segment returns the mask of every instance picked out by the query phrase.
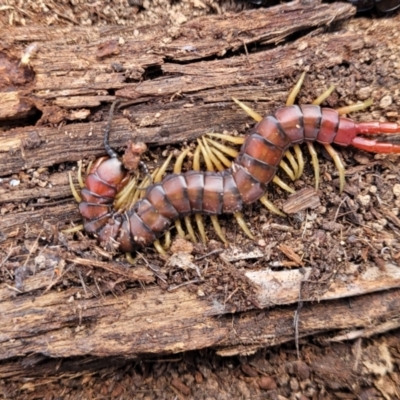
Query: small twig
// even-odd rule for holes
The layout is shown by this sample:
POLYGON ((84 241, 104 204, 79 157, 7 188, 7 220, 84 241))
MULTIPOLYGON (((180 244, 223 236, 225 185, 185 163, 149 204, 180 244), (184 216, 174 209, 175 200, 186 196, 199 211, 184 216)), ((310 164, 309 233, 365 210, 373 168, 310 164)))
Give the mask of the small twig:
POLYGON ((220 253, 224 252, 224 249, 216 249, 204 255, 199 257, 195 257, 195 261, 198 261, 203 259, 212 255, 218 254, 222 254, 220 253))
POLYGON ((183 283, 179 285, 173 286, 168 287, 168 292, 171 292, 179 288, 193 283, 197 283, 202 282, 202 281, 198 279, 193 279, 195 280, 188 281, 183 283))

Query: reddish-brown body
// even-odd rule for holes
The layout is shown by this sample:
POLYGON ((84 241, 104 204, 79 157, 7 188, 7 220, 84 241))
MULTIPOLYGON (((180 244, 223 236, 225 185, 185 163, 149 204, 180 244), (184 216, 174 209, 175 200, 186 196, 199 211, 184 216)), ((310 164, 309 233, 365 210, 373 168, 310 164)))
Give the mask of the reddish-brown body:
POLYGON ((97 161, 86 179, 86 188, 82 190, 82 201, 79 207, 81 213, 85 220, 85 230, 96 234, 101 242, 114 243, 121 251, 129 252, 141 247, 149 245, 166 231, 173 221, 189 214, 198 213, 213 215, 240 211, 244 204, 252 204, 265 194, 267 185, 275 175, 279 164, 288 148, 293 145, 308 141, 345 146, 351 145, 369 151, 388 153, 400 153, 400 145, 379 142, 356 136, 363 133, 400 133, 400 125, 391 123, 356 123, 348 118, 342 117, 334 110, 313 105, 293 106, 282 107, 273 115, 265 117, 249 132, 238 156, 233 162, 232 167, 222 172, 212 172, 190 171, 180 174, 169 175, 161 182, 147 188, 144 198, 136 203, 131 209, 121 214, 112 207, 114 196, 126 184, 128 175, 118 158, 104 158, 97 161))

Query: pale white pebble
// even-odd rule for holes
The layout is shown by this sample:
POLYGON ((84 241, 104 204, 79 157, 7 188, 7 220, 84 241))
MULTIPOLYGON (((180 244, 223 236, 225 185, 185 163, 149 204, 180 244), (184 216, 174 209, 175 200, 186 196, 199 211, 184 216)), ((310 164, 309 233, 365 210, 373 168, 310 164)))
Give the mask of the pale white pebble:
POLYGON ((400 184, 395 184, 393 187, 393 192, 396 197, 400 197, 400 184))
POLYGON ((16 187, 17 186, 20 184, 20 180, 16 179, 12 179, 10 182, 10 186, 12 187, 16 187))
POLYGON ((370 186, 369 191, 370 193, 375 194, 377 191, 377 187, 375 185, 371 185, 373 186, 370 186))
POLYGON ((368 195, 358 195, 357 198, 358 201, 361 205, 366 206, 370 203, 371 197, 371 196, 367 194, 368 195))
POLYGON ((382 109, 386 108, 392 104, 392 97, 390 95, 386 95, 381 99, 379 104, 382 109))

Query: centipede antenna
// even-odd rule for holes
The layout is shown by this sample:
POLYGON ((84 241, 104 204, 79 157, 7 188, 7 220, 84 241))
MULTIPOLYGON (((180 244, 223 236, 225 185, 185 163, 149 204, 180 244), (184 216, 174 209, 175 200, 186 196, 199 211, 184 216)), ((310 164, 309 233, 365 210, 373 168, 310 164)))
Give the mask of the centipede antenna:
POLYGON ((149 180, 149 183, 150 185, 153 184, 153 178, 149 172, 147 165, 144 161, 140 161, 139 164, 140 167, 143 171, 145 175, 149 180))
POLYGON ((118 156, 116 152, 110 147, 109 142, 109 138, 111 126, 115 108, 118 103, 120 102, 119 100, 115 100, 112 104, 110 108, 109 114, 109 118, 105 129, 104 140, 104 146, 107 153, 111 158, 117 158, 118 156))

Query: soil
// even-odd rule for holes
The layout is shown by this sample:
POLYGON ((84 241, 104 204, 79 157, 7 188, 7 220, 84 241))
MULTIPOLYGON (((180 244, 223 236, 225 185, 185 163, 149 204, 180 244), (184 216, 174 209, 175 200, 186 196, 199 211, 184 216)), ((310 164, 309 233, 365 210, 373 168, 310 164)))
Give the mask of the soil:
MULTIPOLYGON (((72 303, 81 296, 103 302, 105 319, 112 301, 136 301, 139 291, 164 295, 178 303, 181 290, 205 304, 216 325, 233 324, 229 336, 223 333, 217 342, 190 347, 190 342, 206 336, 207 325, 200 327, 193 315, 184 322, 189 333, 180 352, 176 342, 169 347, 146 335, 133 345, 140 357, 135 356, 135 351, 119 351, 120 343, 102 353, 96 348, 75 351, 63 357, 62 348, 45 350, 45 343, 31 350, 28 339, 45 329, 37 325, 18 346, 4 345, 9 354, 0 363, 0 395, 5 399, 137 398, 142 399, 174 398, 217 399, 400 399, 400 372, 399 301, 395 296, 399 287, 398 270, 400 263, 400 180, 397 155, 384 156, 361 152, 353 148, 339 149, 346 168, 345 193, 340 195, 338 174, 330 156, 322 147, 318 147, 321 169, 321 183, 318 191, 314 191, 315 176, 308 154, 304 175, 291 185, 298 191, 291 196, 278 186, 272 185, 268 197, 277 207, 290 214, 290 218, 275 216, 257 204, 244 210, 245 219, 255 237, 252 241, 226 217, 219 218, 222 228, 234 252, 227 250, 207 220, 206 225, 209 243, 205 246, 175 239, 169 254, 162 257, 153 248, 139 254, 135 268, 128 268, 125 257, 105 250, 91 237, 81 232, 70 234, 59 232, 45 217, 45 209, 34 225, 12 225, 12 219, 49 205, 49 196, 58 221, 65 222, 63 230, 81 222, 66 181, 66 171, 77 172, 73 154, 65 161, 16 171, 14 165, 2 178, 2 195, 14 185, 18 186, 13 202, 3 201, 0 209, 5 223, 0 268, 0 301, 8 297, 6 290, 15 290, 15 305, 23 310, 32 303, 54 304, 59 294, 72 303), (315 321, 324 312, 317 301, 342 298, 348 309, 363 310, 351 296, 371 293, 388 289, 387 308, 369 324, 351 313, 346 326, 346 311, 330 311, 329 318, 318 325, 315 321), (298 293, 288 288, 287 293, 273 297, 280 308, 264 310, 273 303, 259 295, 260 277, 266 268, 273 268, 272 282, 289 273, 297 274, 302 298, 315 301, 315 308, 305 306, 291 295, 298 293), (298 314, 305 334, 298 337, 298 329, 286 332, 278 311, 291 317, 298 314), (256 331, 254 321, 267 322, 278 321, 269 342, 266 331, 256 331), (373 268, 383 275, 371 290, 363 279, 373 268), (17 297, 18 293, 29 289, 33 299, 17 297), (216 312, 216 306, 223 308, 229 319, 216 312), (235 329, 234 316, 244 320, 235 329), (60 182, 63 190, 52 191, 60 182), (247 323, 249 339, 244 339, 247 323)), ((239 11, 254 7, 247 3, 183 0, 175 2, 159 1, 26 1, 10 0, 0 8, 0 24, 7 26, 101 27, 118 25, 139 28, 151 25, 179 27, 199 16, 239 11)), ((329 70, 311 70, 298 99, 300 103, 310 103, 320 89, 333 81, 339 86, 325 105, 335 108, 373 97, 376 103, 370 111, 353 113, 354 119, 399 122, 400 90, 399 58, 394 44, 393 55, 387 47, 377 52, 366 47, 358 65, 346 60, 329 70), (366 76, 372 64, 378 77, 366 76)), ((182 151, 182 143, 168 137, 159 141, 163 146, 152 146, 143 158, 151 171, 165 160, 167 153, 182 151)), ((384 30, 391 23, 373 16, 365 18, 356 17, 335 28, 357 33, 384 30)), ((118 111, 134 124, 138 115, 146 128, 146 107, 152 107, 145 102, 118 111)), ((282 102, 298 75, 274 82, 282 102)), ((40 151, 42 138, 30 133, 22 146, 28 152, 40 151)), ((50 114, 35 120, 38 125, 57 126, 67 115, 50 114)), ((100 142, 99 148, 83 150, 76 160, 84 156, 83 167, 102 153, 100 142)), ((248 97, 255 110, 276 108, 276 103, 248 97)), ((241 116, 234 129, 226 128, 229 133, 243 133, 251 121, 241 116)), ((3 131, 30 124, 30 115, 24 115, 22 121, 7 121, 3 131)), ((88 118, 89 122, 106 121, 106 109, 97 108, 88 118)), ((100 59, 115 50, 112 42, 98 50, 100 59)), ((29 73, 15 78, 20 84, 30 81, 29 73)), ((319 31, 303 33, 310 44, 319 31)), ((191 169, 193 161, 189 158, 182 169, 191 169)), ((126 142, 116 134, 118 146, 126 142)), ((298 37, 290 37, 285 43, 292 44, 298 37)), ((150 313, 148 320, 162 317, 150 313)), ((389 16, 400 23, 400 15, 389 16)), ((287 182, 287 176, 279 171, 279 176, 287 182)), ((88 327, 93 314, 84 321, 88 327)), ((65 317, 60 309, 59 321, 65 317)), ((185 69, 183 62, 175 67, 185 69)), ((196 103, 194 94, 189 103, 196 103)), ((118 131, 118 117, 114 129, 118 131)))

